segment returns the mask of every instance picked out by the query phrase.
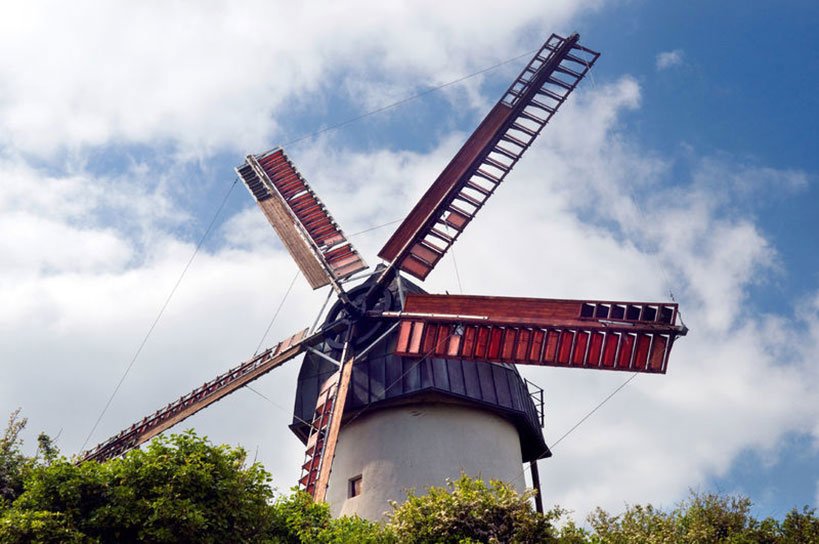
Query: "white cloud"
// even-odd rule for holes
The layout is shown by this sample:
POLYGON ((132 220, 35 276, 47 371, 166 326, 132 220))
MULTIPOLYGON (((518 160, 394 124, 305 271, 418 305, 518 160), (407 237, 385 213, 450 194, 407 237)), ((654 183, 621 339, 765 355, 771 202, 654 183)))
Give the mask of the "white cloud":
POLYGON ((102 6, 94 2, 15 2, 6 8, 0 27, 0 49, 21 53, 0 57, 0 116, 3 120, 0 140, 31 153, 45 155, 62 148, 75 149, 118 142, 176 145, 186 152, 210 153, 223 147, 238 153, 268 145, 277 134, 278 118, 284 107, 317 111, 324 107, 313 92, 334 85, 342 70, 357 84, 350 87, 353 103, 366 107, 395 100, 394 89, 410 90, 444 82, 517 53, 543 38, 541 28, 562 28, 574 15, 595 7, 600 0, 543 2, 523 0, 502 5, 490 1, 473 2, 468 10, 453 2, 376 3, 358 0, 342 4, 328 1, 301 4, 289 2, 207 2, 192 9, 184 4, 111 2, 102 6))
POLYGON ((673 50, 659 53, 656 58, 656 68, 659 70, 664 70, 682 64, 684 57, 684 52, 680 49, 673 50))

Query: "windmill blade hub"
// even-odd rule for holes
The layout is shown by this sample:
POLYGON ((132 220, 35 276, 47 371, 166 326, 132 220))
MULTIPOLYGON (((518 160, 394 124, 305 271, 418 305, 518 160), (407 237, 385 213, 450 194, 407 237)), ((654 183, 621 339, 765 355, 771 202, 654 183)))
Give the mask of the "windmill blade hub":
MULTIPOLYGON (((353 340, 354 347, 364 346, 376 338, 378 334, 382 334, 388 325, 383 319, 371 317, 370 314, 397 309, 398 302, 391 290, 387 289, 382 290, 379 298, 369 305, 367 303, 367 295, 374 280, 370 280, 348 291, 349 304, 339 299, 328 312, 327 323, 340 320, 350 324, 356 323, 358 333, 353 340)), ((327 344, 333 349, 338 350, 342 349, 344 342, 344 332, 327 336, 327 344)))

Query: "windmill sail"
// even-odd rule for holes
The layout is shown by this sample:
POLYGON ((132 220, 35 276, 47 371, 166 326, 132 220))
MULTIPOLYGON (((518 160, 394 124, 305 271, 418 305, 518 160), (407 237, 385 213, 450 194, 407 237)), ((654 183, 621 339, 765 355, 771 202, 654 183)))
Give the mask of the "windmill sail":
POLYGON ((686 328, 676 325, 678 305, 671 303, 647 303, 600 301, 587 301, 451 295, 412 295, 407 296, 404 312, 384 312, 383 315, 401 319, 396 354, 407 356, 436 356, 509 363, 549 366, 576 367, 656 373, 665 373, 670 350, 676 337, 686 334, 686 328))
POLYGON ((305 329, 197 388, 113 437, 81 455, 82 460, 105 460, 121 455, 147 441, 173 426, 300 354, 308 346, 322 339, 320 334, 308 336, 305 329))
POLYGON ((326 208, 280 147, 259 155, 249 155, 244 164, 235 169, 305 276, 314 290, 331 283, 340 292, 339 281, 368 267, 330 215, 326 208))
POLYGON ((600 54, 577 44, 579 37, 575 34, 565 39, 553 34, 524 69, 398 228, 382 249, 378 256, 423 281, 492 194, 598 58, 600 54))

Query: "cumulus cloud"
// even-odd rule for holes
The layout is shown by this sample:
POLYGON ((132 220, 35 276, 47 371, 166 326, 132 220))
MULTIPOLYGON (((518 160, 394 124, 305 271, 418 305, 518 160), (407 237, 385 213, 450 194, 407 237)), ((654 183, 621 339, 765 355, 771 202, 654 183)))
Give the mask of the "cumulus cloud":
POLYGON ((656 58, 656 66, 657 70, 665 70, 682 64, 684 57, 684 52, 680 49, 677 49, 659 53, 656 58))
POLYGON ((185 151, 209 152, 225 148, 237 153, 256 148, 280 136, 276 119, 282 108, 316 111, 326 106, 313 92, 326 89, 344 71, 350 81, 348 98, 357 106, 370 107, 394 100, 394 88, 410 89, 442 83, 531 47, 530 36, 541 39, 542 28, 561 29, 574 15, 595 7, 599 0, 549 2, 547 7, 533 0, 522 0, 502 5, 488 1, 472 2, 469 11, 454 3, 416 2, 411 4, 358 1, 343 3, 324 1, 304 5, 284 2, 208 2, 191 9, 183 4, 111 2, 101 6, 93 2, 75 2, 69 6, 61 2, 12 3, 0 24, 0 49, 25 53, 0 58, 0 116, 3 120, 0 140, 33 154, 46 155, 63 148, 75 149, 121 141, 173 145, 185 151))

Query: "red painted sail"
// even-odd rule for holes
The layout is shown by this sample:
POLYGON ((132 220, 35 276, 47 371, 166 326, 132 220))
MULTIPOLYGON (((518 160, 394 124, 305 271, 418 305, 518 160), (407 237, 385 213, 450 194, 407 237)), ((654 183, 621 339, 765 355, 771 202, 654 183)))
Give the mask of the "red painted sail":
POLYGON ((237 168, 237 172, 311 285, 315 289, 331 283, 337 285, 338 281, 366 268, 367 266, 307 182, 290 161, 283 149, 278 148, 259 155, 247 157, 245 164, 237 168))
POLYGON ((406 356, 435 356, 509 363, 662 373, 666 372, 668 359, 674 340, 687 332, 685 328, 677 325, 677 305, 673 303, 656 303, 567 300, 449 295, 408 295, 404 311, 385 314, 402 320, 395 353, 406 356))

